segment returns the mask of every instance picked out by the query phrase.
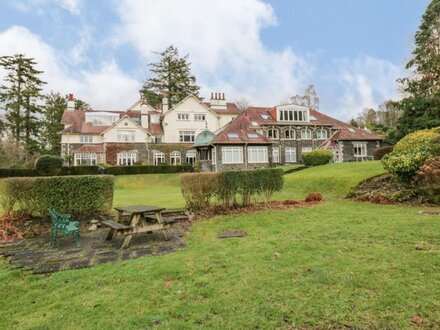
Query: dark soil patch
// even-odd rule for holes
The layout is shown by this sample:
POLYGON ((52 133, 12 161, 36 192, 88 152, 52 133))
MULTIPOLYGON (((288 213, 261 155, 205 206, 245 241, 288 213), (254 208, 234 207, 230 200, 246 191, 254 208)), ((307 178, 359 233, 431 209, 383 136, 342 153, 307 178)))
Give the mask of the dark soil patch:
POLYGON ((400 204, 426 206, 433 206, 434 204, 430 203, 415 187, 410 184, 405 185, 390 174, 379 175, 363 182, 355 188, 353 190, 347 197, 351 199, 371 202, 379 204, 400 204))

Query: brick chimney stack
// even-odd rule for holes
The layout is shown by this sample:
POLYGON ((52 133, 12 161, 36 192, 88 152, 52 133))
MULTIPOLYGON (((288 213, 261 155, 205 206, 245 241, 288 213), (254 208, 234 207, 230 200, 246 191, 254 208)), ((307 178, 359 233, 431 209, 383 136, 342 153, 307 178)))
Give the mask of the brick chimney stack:
POLYGON ((75 102, 74 95, 73 93, 69 93, 67 97, 67 111, 74 111, 75 109, 75 102))
POLYGON ((225 97, 225 93, 213 92, 211 94, 210 104, 212 109, 221 110, 226 110, 227 106, 225 97))

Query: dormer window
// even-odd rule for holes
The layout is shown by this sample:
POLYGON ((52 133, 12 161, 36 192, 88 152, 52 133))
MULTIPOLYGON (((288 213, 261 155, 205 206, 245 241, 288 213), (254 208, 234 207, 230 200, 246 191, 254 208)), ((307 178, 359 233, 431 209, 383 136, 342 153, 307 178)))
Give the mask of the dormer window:
POLYGON ((278 131, 277 129, 269 129, 267 132, 267 136, 271 139, 277 139, 279 138, 278 131))
POLYGON ((282 121, 307 122, 308 120, 308 111, 306 110, 286 109, 282 110, 279 110, 279 120, 282 121))
POLYGON ((269 120, 270 118, 271 117, 267 114, 261 114, 261 117, 266 120, 269 120))
POLYGON ((119 114, 115 114, 106 112, 87 112, 85 115, 85 121, 92 124, 94 126, 110 126, 114 123, 119 120, 119 114))

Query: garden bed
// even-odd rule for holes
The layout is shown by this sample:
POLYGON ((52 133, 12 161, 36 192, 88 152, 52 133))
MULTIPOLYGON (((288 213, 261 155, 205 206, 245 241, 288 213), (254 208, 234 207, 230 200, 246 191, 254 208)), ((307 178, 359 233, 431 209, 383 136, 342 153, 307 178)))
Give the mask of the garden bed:
POLYGON ((350 192, 347 198, 362 201, 366 201, 381 204, 397 204, 416 205, 427 206, 436 205, 424 196, 422 189, 419 189, 410 184, 405 184, 396 179, 392 174, 385 174, 378 176, 366 180, 360 184, 350 192))

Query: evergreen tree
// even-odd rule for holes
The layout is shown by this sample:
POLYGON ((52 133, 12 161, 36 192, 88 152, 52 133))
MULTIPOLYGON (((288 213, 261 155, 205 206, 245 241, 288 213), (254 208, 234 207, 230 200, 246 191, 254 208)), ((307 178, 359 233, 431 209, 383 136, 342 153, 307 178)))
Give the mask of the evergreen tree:
POLYGON ((415 48, 412 53, 413 57, 406 65, 406 69, 412 71, 412 76, 406 78, 400 79, 406 97, 400 101, 395 103, 396 107, 404 112, 398 122, 398 127, 400 138, 413 130, 434 127, 440 125, 440 0, 433 0, 427 8, 422 18, 421 24, 415 35, 415 48))
POLYGON ((41 136, 42 140, 42 144, 45 149, 45 153, 56 155, 59 155, 61 150, 60 151, 61 135, 57 133, 62 130, 63 126, 61 123, 61 119, 66 108, 66 98, 64 97, 58 92, 52 91, 44 97, 46 101, 43 111, 43 122, 41 136))
POLYGON ((149 103, 153 105, 161 102, 163 92, 168 92, 169 106, 171 107, 176 104, 184 98, 190 93, 198 97, 200 88, 196 83, 196 78, 191 72, 191 65, 188 61, 189 54, 183 57, 179 57, 178 49, 175 46, 171 45, 162 52, 154 52, 160 56, 159 62, 149 64, 150 68, 151 77, 147 79, 141 91, 141 92, 147 99, 149 103))
POLYGON ((27 151, 35 151, 37 147, 36 137, 38 136, 39 122, 36 116, 41 112, 41 108, 36 104, 36 100, 42 97, 41 87, 46 83, 38 77, 43 72, 35 69, 36 62, 33 58, 29 58, 22 54, 18 54, 13 56, 4 56, 0 57, 0 66, 6 71, 5 84, 0 85, 0 101, 5 111, 5 127, 12 135, 16 143, 23 142, 27 151))

